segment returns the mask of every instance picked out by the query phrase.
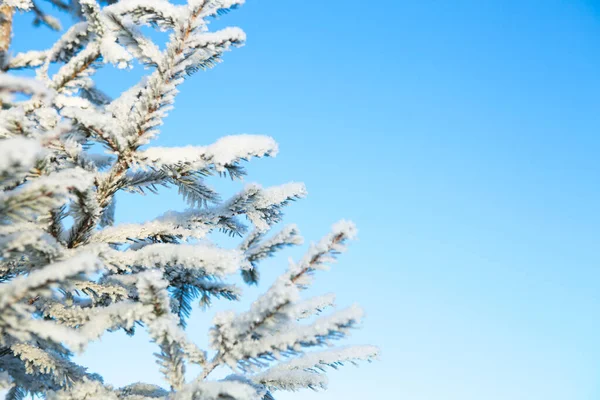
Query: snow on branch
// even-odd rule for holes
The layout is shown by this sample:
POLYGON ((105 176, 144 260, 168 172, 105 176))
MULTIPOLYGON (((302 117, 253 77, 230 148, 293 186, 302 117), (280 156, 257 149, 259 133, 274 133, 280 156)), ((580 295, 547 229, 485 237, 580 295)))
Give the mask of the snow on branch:
POLYGON ((124 17, 112 12, 104 13, 114 32, 115 37, 118 41, 120 45, 124 46, 128 53, 132 55, 136 59, 144 65, 157 67, 162 54, 158 46, 142 34, 132 22, 129 16, 124 17))
POLYGON ((232 232, 236 234, 241 234, 245 232, 245 226, 236 219, 237 216, 244 215, 260 230, 266 230, 272 225, 280 221, 282 216, 282 208, 290 202, 305 196, 307 191, 302 183, 289 183, 282 185, 263 189, 260 185, 254 184, 247 185, 243 190, 221 205, 203 210, 192 209, 181 212, 170 211, 156 220, 165 223, 169 223, 189 229, 195 229, 199 227, 215 227, 227 232, 232 232))
POLYGON ((19 343, 11 346, 11 350, 15 356, 21 359, 25 364, 25 371, 29 374, 33 375, 38 374, 43 374, 51 376, 53 381, 60 386, 67 386, 75 380, 80 379, 85 375, 85 369, 69 361, 55 353, 50 351, 46 351, 38 347, 29 344, 19 343))
POLYGON ((346 240, 355 236, 356 230, 351 222, 342 221, 334 224, 331 233, 327 235, 316 245, 312 245, 300 264, 300 268, 293 263, 289 271, 281 276, 268 290, 253 303, 249 311, 239 315, 233 320, 228 321, 222 329, 218 327, 213 332, 213 344, 217 349, 222 347, 226 348, 252 334, 262 336, 266 333, 260 331, 278 320, 284 320, 292 316, 297 319, 299 313, 305 312, 306 306, 319 304, 307 304, 304 308, 295 309, 290 305, 299 299, 299 288, 303 288, 307 282, 306 275, 313 273, 325 260, 332 261, 336 252, 342 251, 346 240))
POLYGON ((5 139, 25 136, 29 136, 30 132, 32 131, 33 125, 32 121, 26 117, 24 107, 16 106, 5 110, 0 110, 0 139, 5 139))
POLYGON ((43 150, 39 141, 31 139, 17 137, 15 138, 0 141, 0 176, 17 169, 22 171, 26 171, 33 167, 35 161, 42 155, 43 150))
POLYGON ((65 64, 64 64, 52 78, 52 87, 59 92, 70 94, 74 92, 80 87, 91 85, 89 77, 93 74, 94 70, 93 65, 101 57, 101 51, 99 43, 95 41, 88 44, 84 49, 74 56, 65 64))
POLYGON ((105 8, 105 12, 119 16, 123 16, 127 15, 134 22, 141 25, 156 26, 163 30, 166 30, 175 26, 184 15, 182 9, 164 0, 126 0, 117 2, 105 8))
POLYGON ((193 229, 189 229, 178 224, 173 223, 169 221, 157 220, 147 222, 138 224, 120 224, 102 229, 96 232, 92 238, 92 242, 117 243, 123 243, 129 240, 142 240, 148 238, 160 238, 164 236, 180 236, 183 238, 195 238, 197 239, 204 238, 210 228, 205 228, 199 225, 193 229))
POLYGON ((257 185, 248 185, 245 190, 238 197, 233 199, 229 204, 224 206, 234 211, 241 203, 248 202, 246 213, 246 217, 259 229, 266 230, 272 225, 280 221, 282 216, 282 207, 286 205, 291 201, 305 197, 307 192, 303 183, 289 183, 282 185, 263 189, 257 185))
POLYGON ((137 382, 138 383, 131 384, 119 389, 117 393, 120 399, 121 398, 132 400, 144 400, 148 398, 154 399, 157 398, 166 398, 169 392, 157 385, 150 384, 137 382))
POLYGON ((297 303, 290 307, 289 313, 293 318, 300 319, 305 319, 313 316, 321 312, 325 309, 334 306, 335 300, 335 294, 331 293, 323 295, 314 297, 297 303))
POLYGON ((93 303, 97 303, 104 302, 107 298, 111 302, 119 301, 127 298, 128 292, 124 287, 104 282, 99 283, 92 281, 77 281, 73 283, 76 293, 80 292, 88 296, 93 303))
POLYGON ((118 251, 113 252, 108 258, 110 262, 125 270, 125 267, 164 268, 168 266, 182 266, 187 268, 200 270, 207 275, 224 276, 237 272, 241 268, 246 268, 246 262, 241 252, 237 250, 227 250, 205 244, 186 244, 156 243, 144 247, 138 250, 118 251))
POLYGON ((27 11, 28 10, 32 7, 32 3, 31 0, 4 0, 2 5, 6 5, 10 7, 14 7, 23 10, 27 11))
POLYGON ((81 12, 86 20, 87 20, 89 29, 96 34, 101 35, 104 33, 104 25, 101 20, 100 11, 100 7, 98 3, 94 0, 79 0, 79 4, 81 12))
POLYGON ((234 9, 244 4, 246 0, 190 0, 188 6, 192 13, 198 13, 200 17, 204 19, 208 17, 213 17, 221 15, 225 13, 229 10, 234 9))
POLYGON ((250 378, 255 382, 264 385, 271 390, 279 390, 294 391, 305 388, 315 389, 320 388, 325 389, 327 384, 327 378, 324 374, 326 367, 337 369, 347 363, 358 365, 357 361, 364 360, 370 362, 378 357, 379 353, 379 349, 374 346, 349 346, 330 350, 307 353, 300 357, 284 363, 279 364, 263 372, 254 375, 250 378))
POLYGON ((88 172, 81 169, 72 169, 52 173, 30 181, 23 185, 11 190, 0 193, 0 225, 3 219, 9 219, 18 220, 27 218, 32 215, 35 215, 55 207, 59 207, 67 198, 72 197, 72 190, 82 191, 89 187, 92 182, 92 177, 88 172))
MULTIPOLYGON (((300 296, 316 271, 325 269, 356 235, 356 227, 345 220, 334 225, 332 232, 314 245, 243 312, 217 312, 210 333, 211 358, 185 334, 187 320, 199 305, 204 310, 218 301, 238 301, 243 291, 230 280, 240 272, 246 284, 256 284, 259 278, 258 264, 278 251, 303 242, 296 225, 289 225, 269 236, 268 231, 283 218, 284 206, 307 195, 305 185, 293 182, 269 188, 250 183, 227 200, 207 183, 209 175, 230 176, 233 181, 246 176, 242 161, 277 155, 278 145, 269 135, 228 135, 207 146, 161 147, 151 144, 172 107, 180 84, 195 72, 215 66, 227 50, 245 44, 246 34, 237 27, 209 31, 209 22, 242 4, 244 0, 191 0, 180 6, 165 0, 75 0, 71 3, 49 0, 60 9, 74 14, 78 20, 47 50, 29 50, 0 60, 4 73, 0 73, 0 341, 0 387, 9 387, 12 398, 37 397, 58 400, 103 399, 114 400, 223 400, 273 400, 270 391, 326 388, 325 368, 376 358, 377 348, 367 347, 314 352, 314 348, 344 337, 362 321, 363 311, 355 306, 323 316, 321 312, 335 303, 333 293, 304 300, 300 296), (118 389, 103 383, 101 377, 72 362, 72 355, 108 332, 121 331, 134 336, 141 326, 157 346, 156 359, 168 388, 138 382, 118 389), (157 194, 160 187, 176 187, 190 208, 184 211, 170 211, 149 222, 115 224, 126 215, 115 213, 118 195, 157 194), (148 74, 113 100, 95 85, 95 71, 107 65, 149 69, 148 74), (218 230, 240 240, 232 249, 219 248, 211 241, 218 230), (207 380, 213 369, 227 366, 236 373, 221 381, 207 380), (170 32, 165 44, 159 35, 145 35, 144 25, 170 32), (186 368, 193 363, 203 371, 190 383, 186 382, 186 368), (34 68, 35 78, 24 78, 12 70, 34 68)), ((31 3, 39 21, 54 26, 56 21, 31 3)), ((25 7, 29 1, 14 1, 8 6, 25 7)))
POLYGON ((277 327, 280 322, 286 320, 287 315, 280 312, 285 306, 299 299, 299 294, 297 290, 286 277, 280 277, 269 289, 266 293, 253 302, 249 310, 243 313, 236 315, 229 313, 218 313, 213 320, 214 327, 211 331, 211 346, 216 350, 220 350, 224 352, 229 352, 238 344, 251 336, 258 337, 271 334, 274 327, 277 327))
POLYGON ((358 361, 371 361, 375 359, 379 356, 379 348, 368 345, 354 346, 342 347, 330 350, 307 353, 301 357, 279 365, 276 368, 291 370, 309 370, 315 372, 322 372, 327 367, 336 368, 343 365, 348 362, 354 364, 358 361))
POLYGON ((157 355, 161 370, 171 385, 172 389, 181 389, 184 383, 184 375, 185 371, 184 358, 193 363, 203 364, 206 358, 205 353, 188 340, 184 332, 178 324, 176 316, 170 312, 170 303, 167 289, 168 283, 162 278, 162 274, 154 269, 136 275, 136 285, 140 301, 144 304, 153 305, 153 312, 145 317, 142 321, 147 325, 148 333, 160 347, 161 353, 157 355))
POLYGON ((8 92, 9 94, 16 93, 21 93, 29 95, 36 95, 42 97, 44 100, 49 101, 53 98, 54 92, 37 80, 31 78, 21 77, 0 73, 0 95, 5 96, 8 92))
POLYGON ((182 24, 172 37, 158 66, 158 70, 151 74, 132 111, 133 123, 129 123, 129 132, 127 136, 139 146, 146 143, 158 134, 157 126, 161 125, 168 112, 172 107, 177 92, 176 87, 183 82, 183 74, 191 72, 199 68, 207 68, 218 62, 220 55, 229 49, 230 45, 241 45, 244 38, 241 31, 234 29, 225 29, 214 33, 198 34, 193 32, 190 27, 185 26, 196 18, 192 15, 187 21, 182 24))
POLYGON ((152 147, 139 153, 141 159, 145 159, 148 163, 154 167, 158 167, 184 165, 193 170, 202 170, 212 166, 218 171, 224 171, 225 167, 253 157, 275 156, 277 152, 277 144, 271 137, 256 135, 235 135, 223 137, 213 144, 208 146, 192 146, 176 148, 152 147))
MULTIPOLYGON (((212 368, 223 361, 233 368, 239 367, 243 370, 250 370, 268 365, 259 359, 298 353, 303 347, 325 345, 329 340, 345 336, 349 329, 355 326, 362 317, 362 310, 355 306, 327 317, 320 317, 310 326, 295 324, 293 320, 309 316, 319 309, 332 305, 334 298, 330 295, 300 303, 296 303, 299 298, 299 290, 306 285, 305 275, 311 274, 317 269, 323 269, 323 262, 332 261, 337 253, 344 250, 345 242, 356 236, 356 229, 351 222, 341 221, 333 225, 331 233, 326 236, 316 245, 312 245, 298 268, 294 263, 289 271, 279 277, 275 283, 261 296, 254 302, 248 311, 237 315, 230 312, 216 314, 214 322, 214 327, 211 331, 211 346, 219 352, 213 361, 212 368)), ((256 234, 242 244, 242 248, 251 246, 258 240, 256 234)))
POLYGON ((348 240, 356 239, 357 230, 354 224, 349 221, 342 220, 333 225, 331 233, 326 236, 317 243, 311 245, 309 249, 301 261, 297 264, 291 263, 289 271, 292 281, 301 287, 307 286, 310 282, 310 276, 317 270, 327 270, 325 263, 334 262, 336 255, 346 250, 346 244, 348 240))
POLYGON ((96 138, 101 142, 105 144, 116 152, 122 151, 127 145, 122 136, 122 132, 117 120, 111 114, 103 114, 92 109, 84 109, 76 107, 67 107, 62 109, 61 114, 65 117, 72 119, 80 129, 81 129, 88 135, 96 138))
POLYGON ((243 370, 252 370, 258 367, 267 365, 259 360, 263 358, 300 353, 304 347, 325 346, 329 345, 331 340, 340 339, 346 336, 351 328, 355 328, 363 316, 363 311, 358 306, 353 306, 344 310, 338 311, 329 316, 318 318, 312 325, 296 325, 285 331, 271 335, 260 336, 255 340, 235 342, 223 357, 223 361, 233 368, 239 367, 243 370))
POLYGON ((52 391, 47 393, 47 400, 79 400, 83 399, 96 400, 120 400, 116 393, 109 387, 107 387, 100 382, 95 380, 85 378, 79 381, 67 390, 52 391))
POLYGON ((41 66, 45 61, 47 57, 47 51, 42 51, 33 50, 27 52, 19 53, 14 56, 9 58, 7 69, 14 69, 31 68, 41 66))
MULTIPOLYGON (((28 341, 34 339, 43 339, 55 343, 62 343, 67 346, 80 352, 90 340, 81 335, 78 331, 52 321, 35 319, 25 319, 9 310, 2 318, 4 339, 8 339, 11 341, 28 341)), ((19 311, 24 311, 22 306, 19 311)))
POLYGON ((65 248, 49 233, 34 224, 28 223, 17 223, 10 225, 4 225, 0 226, 0 254, 4 262, 12 261, 16 262, 20 261, 21 265, 42 263, 55 261, 64 255, 65 248))
POLYGON ((24 178, 26 174, 44 154, 44 150, 40 142, 34 139, 30 139, 21 137, 16 137, 0 141, 0 187, 12 183, 20 181, 24 178))
POLYGON ((276 390, 295 391, 307 388, 315 390, 320 389, 326 389, 328 381, 328 379, 326 375, 303 370, 288 370, 276 368, 272 369, 256 375, 252 377, 254 382, 264 385, 271 391, 276 390))
POLYGON ((214 382, 195 382, 187 385, 178 392, 168 397, 168 400, 193 400, 197 399, 208 400, 221 400, 225 399, 246 400, 262 400, 265 391, 253 385, 239 381, 224 381, 214 382))
POLYGON ((90 307, 74 306, 66 306, 57 302, 51 303, 49 302, 42 306, 43 314, 47 317, 60 322, 62 325, 74 328, 84 337, 86 341, 91 341, 100 338, 105 332, 114 330, 118 328, 131 329, 136 321, 145 319, 143 318, 152 312, 152 307, 147 306, 128 300, 116 302, 107 306, 90 307))
POLYGON ((88 43, 90 31, 87 22, 79 22, 70 27, 54 44, 49 50, 43 52, 44 55, 39 54, 40 57, 45 57, 40 72, 40 76, 47 77, 50 64, 57 61, 67 61, 71 58, 88 43))
POLYGON ((300 235, 296 225, 289 225, 272 237, 261 242, 260 239, 263 235, 263 231, 258 229, 251 233, 244 242, 240 245, 240 249, 244 250, 246 256, 252 267, 249 269, 242 271, 242 275, 246 283, 257 284, 259 276, 257 268, 258 262, 263 259, 274 256, 277 251, 289 246, 295 245, 299 245, 303 243, 303 239, 300 235))
POLYGON ((192 35, 187 43, 187 48, 184 53, 186 60, 178 65, 178 75, 184 72, 189 75, 196 72, 201 69, 203 70, 214 67, 220 60, 222 53, 228 50, 232 46, 242 46, 247 38, 245 34, 240 28, 227 28, 216 32, 209 32, 192 35))
POLYGON ((237 135, 222 138, 210 146, 174 148, 152 147, 147 150, 138 152, 139 165, 143 167, 150 166, 151 171, 141 171, 125 177, 126 190, 137 190, 143 192, 144 187, 154 193, 156 185, 168 186, 170 184, 176 185, 188 204, 193 207, 208 206, 209 203, 220 203, 220 196, 204 183, 203 176, 212 174, 215 170, 220 173, 229 172, 232 178, 238 177, 244 174, 243 169, 237 164, 242 160, 247 160, 253 157, 259 157, 274 156, 277 151, 277 145, 273 139, 269 137, 256 135, 237 135))
POLYGON ((104 14, 101 13, 99 4, 94 0, 80 0, 80 4, 82 13, 88 22, 89 29, 97 35, 101 55, 104 62, 113 64, 120 68, 124 68, 129 64, 133 57, 122 46, 117 43, 117 39, 108 23, 108 20, 104 18, 104 14))
POLYGON ((58 262, 32 272, 26 276, 21 276, 16 278, 10 282, 1 285, 0 298, 0 309, 3 309, 36 291, 48 288, 48 286, 62 282, 65 278, 73 276, 83 272, 94 272, 102 267, 95 255, 88 253, 83 253, 72 257, 67 260, 58 262))
POLYGON ((169 289, 171 296, 171 309, 179 318, 179 324, 185 328, 186 324, 186 319, 190 317, 192 310, 192 303, 200 296, 200 306, 206 307, 210 305, 214 299, 239 300, 242 290, 235 285, 226 283, 219 280, 212 276, 207 276, 203 271, 199 270, 176 267, 166 268, 164 275, 169 283, 169 289))

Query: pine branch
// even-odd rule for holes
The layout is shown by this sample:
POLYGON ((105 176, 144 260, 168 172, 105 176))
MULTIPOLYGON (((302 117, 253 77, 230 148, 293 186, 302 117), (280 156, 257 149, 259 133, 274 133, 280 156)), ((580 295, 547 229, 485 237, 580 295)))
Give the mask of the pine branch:
POLYGON ((200 297, 200 306, 205 307, 210 306, 213 297, 217 299, 222 298, 232 301, 239 300, 241 292, 235 285, 227 284, 214 279, 213 277, 197 270, 184 269, 180 268, 170 268, 165 273, 170 284, 169 288, 173 301, 171 305, 172 311, 179 317, 180 325, 185 328, 187 319, 191 316, 192 304, 196 299, 200 297))
POLYGON ((265 258, 274 256, 276 252, 289 246, 302 244, 303 240, 298 231, 296 225, 290 225, 273 237, 261 243, 259 241, 262 237, 264 232, 260 230, 256 230, 240 245, 240 249, 244 250, 247 258, 253 268, 242 271, 242 276, 245 282, 249 284, 258 284, 259 274, 257 267, 258 262, 265 258))
POLYGON ((100 48, 97 42, 90 42, 83 50, 73 57, 62 67, 59 70, 52 79, 52 87, 59 92, 63 92, 77 89, 77 85, 82 84, 82 80, 88 77, 93 71, 92 67, 94 64, 101 56, 100 48))
MULTIPOLYGON (((330 234, 312 246, 302 260, 293 264, 245 313, 217 313, 211 333, 211 345, 216 352, 211 361, 186 335, 184 329, 196 302, 206 308, 218 299, 239 300, 242 291, 226 280, 240 272, 247 284, 259 281, 258 263, 283 249, 303 242, 295 226, 289 226, 269 237, 266 232, 283 218, 283 207, 306 195, 305 185, 294 183, 266 188, 251 183, 225 201, 208 183, 209 177, 218 175, 240 180, 246 173, 242 163, 253 158, 276 156, 278 149, 272 137, 253 135, 227 136, 208 146, 166 147, 144 146, 154 139, 173 104, 180 84, 193 73, 219 63, 224 52, 245 42, 245 34, 235 27, 209 32, 208 20, 238 6, 243 0, 192 0, 180 7, 163 0, 98 1, 80 0, 74 4, 48 0, 83 21, 75 24, 48 50, 29 51, 1 59, 0 94, 0 287, 0 371, 0 386, 13 385, 11 396, 31 395, 59 400, 102 399, 272 399, 272 391, 326 387, 323 369, 374 357, 374 350, 304 354, 305 350, 345 337, 361 320, 363 312, 356 306, 324 317, 320 311, 333 306, 333 294, 300 301, 300 292, 310 284, 312 275, 334 259, 356 232, 351 222, 338 223, 330 234), (135 335, 136 327, 144 327, 157 347, 157 361, 172 391, 152 385, 134 384, 116 390, 71 361, 74 352, 106 333, 123 329, 129 335, 135 335), (146 223, 115 224, 116 195, 120 190, 136 194, 156 193, 161 186, 176 187, 191 209, 168 213, 146 223), (113 101, 94 85, 94 72, 105 64, 135 67, 134 59, 152 69, 149 75, 113 101), (243 236, 252 224, 254 229, 236 249, 223 249, 210 244, 210 233, 219 230, 227 234, 243 236), (142 24, 171 32, 164 51, 139 29, 142 24), (229 366, 236 374, 214 383, 204 380, 218 366, 229 366), (200 365, 203 372, 189 385, 184 380, 187 363, 200 365), (13 75, 11 69, 35 68, 34 79, 13 75)), ((54 24, 53 19, 27 0, 7 0, 10 7, 30 8, 41 23, 54 24)))
POLYGON ((13 386, 8 392, 5 397, 5 400, 24 400, 28 394, 27 391, 22 388, 18 386, 13 386))
POLYGON ((328 340, 344 334, 347 329, 353 326, 361 314, 358 309, 351 309, 347 319, 344 315, 339 321, 335 319, 330 327, 323 323, 314 325, 306 330, 305 336, 295 336, 289 332, 287 336, 280 334, 269 340, 269 334, 273 332, 268 325, 287 325, 293 302, 297 300, 298 294, 297 290, 306 287, 307 277, 319 269, 323 269, 323 263, 333 261, 336 254, 344 250, 344 245, 347 240, 355 237, 356 231, 354 225, 346 221, 340 221, 334 225, 330 234, 326 236, 316 245, 312 245, 299 265, 292 264, 289 270, 276 281, 267 292, 255 301, 248 312, 238 315, 234 318, 232 314, 218 314, 215 318, 215 326, 211 331, 212 346, 218 351, 211 362, 205 368, 199 379, 204 380, 211 371, 223 362, 231 364, 241 363, 240 367, 247 370, 254 363, 258 363, 257 358, 268 356, 273 351, 285 352, 290 351, 293 355, 296 345, 307 346, 322 345, 328 340), (259 341, 263 339, 263 343, 247 345, 249 338, 259 341))
POLYGON ((59 20, 56 18, 43 12, 35 2, 35 1, 31 0, 32 2, 32 6, 31 10, 35 13, 35 18, 33 23, 36 27, 42 24, 55 31, 61 31, 62 27, 59 20))

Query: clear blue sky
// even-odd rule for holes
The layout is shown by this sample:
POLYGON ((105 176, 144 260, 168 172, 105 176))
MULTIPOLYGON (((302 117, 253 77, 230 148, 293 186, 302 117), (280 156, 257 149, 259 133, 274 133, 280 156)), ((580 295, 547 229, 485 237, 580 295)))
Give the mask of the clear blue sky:
MULTIPOLYGON (((357 301, 367 309, 368 318, 348 343, 372 343, 382 347, 381 362, 331 373, 330 391, 322 393, 279 394, 278 399, 287 399, 526 400, 590 400, 600 398, 600 160, 600 4, 594 1, 431 1, 291 1, 249 0, 247 5, 213 25, 239 25, 249 34, 247 46, 229 53, 216 69, 195 75, 185 83, 159 140, 160 145, 208 144, 224 134, 261 133, 274 136, 281 145, 278 158, 250 163, 248 180, 270 185, 294 180, 306 182, 310 197, 289 207, 285 222, 296 222, 307 239, 317 239, 340 217, 356 221, 361 238, 330 272, 320 275, 312 293, 337 292, 341 307, 357 301)), ((149 345, 110 334, 81 359, 117 386, 135 380, 160 382, 149 345), (116 365, 108 356, 121 358, 116 365)), ((142 221, 183 205, 172 192, 158 197, 121 197, 117 215, 119 221, 142 221)), ((42 28, 32 33, 20 17, 14 46, 43 48, 55 38, 42 28)), ((104 72, 98 76, 101 86, 114 96, 137 79, 138 73, 104 72)), ((264 264, 261 291, 285 268, 287 256, 301 256, 298 248, 264 264)), ((190 323, 190 336, 205 344, 208 315, 198 311, 190 323)), ((240 186, 222 183, 228 194, 240 186)), ((253 299, 259 291, 246 290, 247 298, 253 299)))

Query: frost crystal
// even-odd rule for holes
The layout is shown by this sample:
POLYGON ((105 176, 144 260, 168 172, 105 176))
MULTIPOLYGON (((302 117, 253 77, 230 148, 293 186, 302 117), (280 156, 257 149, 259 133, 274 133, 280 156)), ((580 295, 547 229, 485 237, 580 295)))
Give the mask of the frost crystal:
MULTIPOLYGON (((303 258, 293 263, 245 312, 217 312, 209 333, 211 349, 200 349, 184 329, 197 304, 206 309, 217 301, 237 301, 243 294, 234 277, 252 286, 260 280, 260 263, 283 249, 304 243, 297 226, 291 224, 270 235, 271 229, 282 220, 284 207, 307 194, 304 184, 294 182, 270 187, 249 183, 228 199, 222 199, 207 181, 226 175, 238 181, 247 173, 241 164, 254 158, 274 157, 279 146, 270 136, 242 134, 223 137, 212 144, 181 147, 157 147, 152 144, 177 97, 179 85, 196 72, 217 65, 227 50, 245 43, 245 33, 236 27, 210 32, 208 21, 242 4, 244 0, 189 0, 188 4, 175 5, 165 0, 76 1, 51 1, 78 19, 49 49, 37 49, 9 56, 8 43, 2 49, 0 81, 0 336, 0 388, 9 390, 9 398, 36 397, 59 400, 100 400, 199 399, 272 400, 274 390, 326 389, 325 368, 376 358, 378 350, 370 346, 317 350, 345 337, 362 322, 363 312, 357 305, 335 312, 333 293, 303 300, 303 292, 318 271, 325 269, 357 234, 351 222, 339 221, 321 241, 311 245, 303 258), (156 347, 156 360, 166 384, 136 382, 117 389, 97 375, 72 360, 73 353, 84 351, 87 344, 109 332, 121 330, 132 335, 144 328, 156 347), (175 187, 189 205, 188 210, 168 212, 144 223, 116 223, 116 201, 120 193, 157 194, 163 187, 175 187), (143 66, 149 74, 113 100, 95 85, 94 72, 109 63, 119 68, 143 66), (232 248, 219 247, 210 241, 218 231, 240 239, 232 248), (171 33, 166 44, 157 44, 141 27, 146 26, 171 33), (220 381, 208 376, 217 368, 230 368, 234 374, 220 381), (190 382, 185 380, 188 365, 199 365, 200 374, 190 382), (13 72, 25 68, 35 70, 31 78, 13 72)), ((58 30, 58 20, 27 0, 15 0, 2 2, 2 13, 31 9, 37 22, 58 30)), ((12 22, 3 15, 3 30, 12 22)))

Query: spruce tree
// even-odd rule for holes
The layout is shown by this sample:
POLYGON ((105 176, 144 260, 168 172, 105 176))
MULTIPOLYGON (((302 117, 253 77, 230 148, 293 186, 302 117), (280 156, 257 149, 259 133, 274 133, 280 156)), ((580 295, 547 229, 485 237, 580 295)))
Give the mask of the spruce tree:
POLYGON ((211 349, 200 349, 185 333, 186 322, 196 303, 239 300, 242 290, 231 281, 257 282, 260 261, 289 246, 303 243, 294 225, 270 234, 271 227, 282 219, 283 206, 306 195, 305 186, 296 182, 268 188, 248 183, 239 193, 225 200, 206 183, 211 175, 241 179, 246 173, 241 163, 252 158, 276 156, 278 144, 270 137, 254 135, 226 136, 210 145, 175 148, 152 146, 164 119, 172 107, 180 84, 194 72, 217 65, 225 51, 244 44, 245 32, 235 27, 210 32, 208 21, 242 4, 244 0, 192 0, 181 6, 162 0, 126 0, 101 3, 91 0, 65 2, 78 19, 51 48, 10 55, 11 19, 15 10, 32 10, 37 19, 58 27, 29 0, 5 0, 0 6, 1 100, 0 121, 0 387, 8 390, 8 399, 20 399, 30 394, 49 399, 237 399, 272 399, 276 391, 326 387, 326 368, 376 358, 378 350, 371 346, 332 347, 332 341, 346 336, 361 320, 364 312, 357 306, 320 315, 320 311, 333 306, 334 295, 301 299, 317 271, 325 269, 356 235, 355 225, 340 220, 324 238, 311 245, 303 258, 293 263, 244 313, 216 312, 209 334, 211 349), (167 384, 132 383, 119 389, 103 382, 102 377, 73 361, 73 355, 107 332, 121 330, 131 335, 144 328, 157 346, 157 362, 167 384), (116 193, 155 193, 160 186, 176 187, 190 208, 183 212, 170 211, 146 223, 114 223, 116 193), (134 66, 134 61, 148 67, 149 75, 113 100, 94 85, 94 71, 109 63, 121 68, 134 66), (171 32, 163 50, 139 29, 144 26, 171 32), (221 248, 209 240, 220 232, 240 238, 235 248, 221 248), (203 371, 193 380, 185 381, 185 367, 196 363, 203 371), (211 372, 225 365, 232 373, 223 380, 211 379, 211 372), (34 69, 35 78, 13 73, 21 69, 34 69))

